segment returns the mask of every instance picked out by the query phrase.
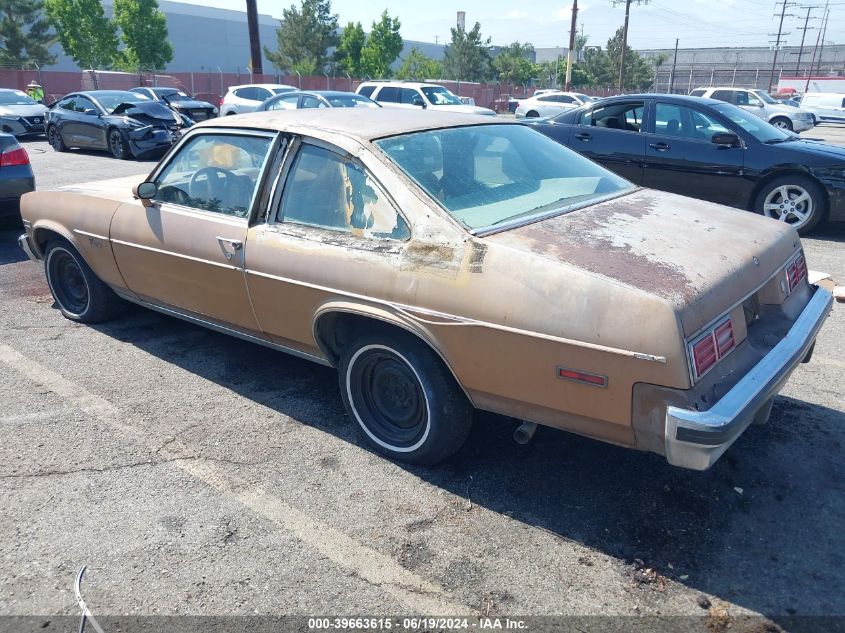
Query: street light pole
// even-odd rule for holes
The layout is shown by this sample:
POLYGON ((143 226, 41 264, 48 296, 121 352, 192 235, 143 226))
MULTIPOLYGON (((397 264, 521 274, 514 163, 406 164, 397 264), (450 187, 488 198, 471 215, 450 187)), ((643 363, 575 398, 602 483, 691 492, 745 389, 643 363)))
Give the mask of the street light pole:
POLYGON ((570 32, 565 85, 565 90, 567 91, 571 90, 572 71, 575 42, 577 23, 577 15, 578 11, 577 0, 573 0, 571 27, 570 32))

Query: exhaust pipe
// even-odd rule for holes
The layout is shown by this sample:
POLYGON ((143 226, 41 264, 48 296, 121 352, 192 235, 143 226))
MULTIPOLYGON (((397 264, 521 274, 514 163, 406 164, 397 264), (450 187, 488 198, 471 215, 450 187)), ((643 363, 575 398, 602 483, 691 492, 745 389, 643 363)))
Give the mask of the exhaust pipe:
POLYGON ((514 432, 513 437, 516 442, 521 445, 525 445, 530 442, 537 428, 537 424, 532 422, 523 422, 514 432))

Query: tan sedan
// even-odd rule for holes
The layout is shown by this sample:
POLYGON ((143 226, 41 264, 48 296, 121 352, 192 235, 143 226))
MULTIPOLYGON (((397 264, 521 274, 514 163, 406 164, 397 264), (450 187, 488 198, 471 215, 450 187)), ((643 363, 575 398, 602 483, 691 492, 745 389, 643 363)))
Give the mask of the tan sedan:
POLYGON ((707 469, 753 421, 766 421, 773 398, 794 368, 808 357, 833 300, 829 291, 810 284, 798 234, 785 224, 696 200, 639 188, 527 127, 487 117, 397 110, 349 111, 340 109, 261 113, 212 120, 193 127, 142 183, 124 179, 84 184, 61 191, 28 193, 21 203, 26 232, 19 241, 31 258, 43 261, 54 299, 67 318, 92 323, 113 317, 124 299, 245 339, 339 368, 340 389, 349 414, 374 449, 401 460, 432 464, 453 454, 467 438, 475 407, 524 420, 519 436, 526 438, 541 424, 665 456, 672 465, 707 469))

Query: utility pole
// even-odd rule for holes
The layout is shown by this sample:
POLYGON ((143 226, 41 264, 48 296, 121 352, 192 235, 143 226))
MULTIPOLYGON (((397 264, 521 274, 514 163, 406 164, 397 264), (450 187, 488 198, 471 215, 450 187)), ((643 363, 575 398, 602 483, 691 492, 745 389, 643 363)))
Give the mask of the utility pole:
POLYGON ((676 68, 678 50, 679 40, 677 37, 676 41, 672 66, 670 77, 669 87, 668 94, 674 94, 674 84, 676 68))
POLYGON ((251 71, 255 74, 263 74, 263 66, 258 23, 257 0, 246 0, 247 10, 248 30, 249 34, 251 58, 251 71))
POLYGON ((807 12, 803 29, 799 27, 802 31, 802 35, 795 72, 795 77, 799 76, 801 60, 802 59, 805 40, 807 30, 810 28, 808 25, 811 13, 813 9, 818 8, 815 6, 805 6, 807 12))
POLYGON ((625 14, 620 55, 620 63, 618 85, 618 89, 619 93, 624 92, 624 83, 625 61, 629 20, 630 7, 633 1, 636 1, 637 5, 646 4, 651 0, 615 0, 611 0, 612 5, 616 6, 624 2, 625 6, 625 14))
POLYGON ((792 5, 786 0, 780 0, 782 3, 782 8, 776 42, 774 49, 774 53, 771 72, 767 92, 771 92, 773 81, 774 83, 774 77, 777 58, 781 40, 783 23, 786 13, 787 7, 792 5))
MULTIPOLYGON (((815 46, 813 50, 813 54, 811 62, 810 69, 808 73, 805 85, 804 94, 808 91, 810 81, 813 74, 813 68, 815 64, 817 52, 822 35, 822 28, 820 27, 817 37, 817 41, 815 46)), ((828 10, 829 0, 827 0, 825 6, 823 21, 823 25, 824 25, 828 10)))
POLYGON ((825 43, 826 31, 829 20, 829 9, 827 9, 823 20, 821 39, 819 50, 819 56, 816 70, 816 74, 820 76, 824 47, 825 43))
POLYGON ((571 25, 569 41, 569 47, 567 59, 567 64, 565 84, 565 90, 567 91, 571 90, 572 70, 577 24, 577 15, 578 11, 577 0, 573 0, 571 25))

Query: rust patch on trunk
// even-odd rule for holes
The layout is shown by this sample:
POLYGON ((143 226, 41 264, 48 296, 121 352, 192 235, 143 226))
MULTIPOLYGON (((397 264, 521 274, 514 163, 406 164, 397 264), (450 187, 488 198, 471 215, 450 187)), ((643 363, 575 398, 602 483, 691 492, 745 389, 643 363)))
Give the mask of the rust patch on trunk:
POLYGON ((487 245, 476 242, 474 242, 470 255, 469 266, 469 273, 483 273, 483 263, 488 249, 487 245))

